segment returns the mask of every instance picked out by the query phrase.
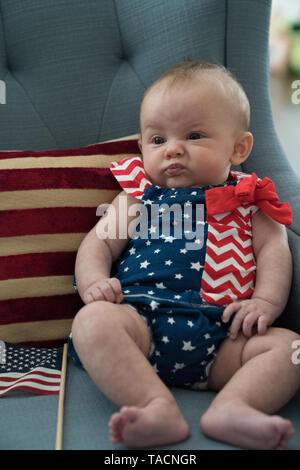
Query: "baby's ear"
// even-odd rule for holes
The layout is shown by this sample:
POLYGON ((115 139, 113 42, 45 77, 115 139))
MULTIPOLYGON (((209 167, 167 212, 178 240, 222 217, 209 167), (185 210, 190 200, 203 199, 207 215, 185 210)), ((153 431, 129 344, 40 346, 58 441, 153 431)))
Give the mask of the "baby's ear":
POLYGON ((253 145, 253 135, 249 132, 244 132, 237 138, 234 146, 234 150, 232 156, 230 160, 233 165, 238 165, 244 162, 248 157, 251 152, 253 145))
POLYGON ((139 139, 138 140, 138 146, 140 150, 141 154, 142 152, 142 142, 141 138, 139 139))

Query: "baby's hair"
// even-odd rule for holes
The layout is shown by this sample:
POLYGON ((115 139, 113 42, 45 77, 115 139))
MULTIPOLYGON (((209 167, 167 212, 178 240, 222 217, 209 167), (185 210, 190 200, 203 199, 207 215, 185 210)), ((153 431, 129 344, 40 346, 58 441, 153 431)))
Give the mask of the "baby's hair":
POLYGON ((197 61, 187 61, 175 65, 171 67, 158 78, 146 91, 142 101, 142 103, 152 89, 162 82, 167 80, 170 88, 177 85, 181 85, 186 81, 198 79, 208 79, 212 76, 217 79, 222 86, 225 92, 238 111, 239 119, 239 123, 242 128, 247 131, 250 125, 250 105, 246 94, 241 84, 232 72, 222 65, 207 62, 197 61))

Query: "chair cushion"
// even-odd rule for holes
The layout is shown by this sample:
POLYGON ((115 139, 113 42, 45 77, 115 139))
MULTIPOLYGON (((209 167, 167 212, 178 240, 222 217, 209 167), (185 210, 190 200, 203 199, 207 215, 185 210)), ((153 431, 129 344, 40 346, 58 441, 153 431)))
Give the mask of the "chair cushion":
POLYGON ((0 214, 1 218, 0 233, 0 339, 11 342, 53 346, 60 344, 68 336, 74 315, 82 305, 80 298, 73 291, 73 276, 76 253, 79 245, 86 233, 94 226, 98 219, 96 212, 98 205, 111 202, 121 189, 109 169, 110 162, 132 155, 139 154, 136 135, 127 138, 76 149, 37 152, 31 151, 18 151, 0 152, 0 214))

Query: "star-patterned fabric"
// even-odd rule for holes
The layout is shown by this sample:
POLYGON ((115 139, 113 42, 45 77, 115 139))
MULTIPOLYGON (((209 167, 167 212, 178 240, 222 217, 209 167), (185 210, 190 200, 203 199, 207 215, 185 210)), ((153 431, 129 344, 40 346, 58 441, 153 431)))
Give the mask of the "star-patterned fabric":
POLYGON ((129 294, 125 288, 134 284, 153 287, 156 293, 160 294, 165 288, 174 291, 173 297, 178 292, 182 292, 191 289, 200 293, 201 279, 205 258, 207 231, 204 212, 205 190, 201 188, 182 188, 174 189, 151 186, 146 189, 142 199, 142 211, 139 224, 136 229, 136 233, 129 242, 127 248, 118 262, 118 276, 124 288, 123 294, 129 294))
POLYGON ((159 376, 169 385, 200 389, 205 388, 209 368, 221 343, 228 334, 227 329, 221 320, 224 307, 203 302, 200 293, 200 289, 205 259, 207 232, 207 225, 205 219, 205 192, 207 188, 163 188, 152 185, 147 187, 142 197, 142 211, 136 231, 114 268, 116 277, 121 281, 124 303, 132 305, 145 319, 151 331, 153 346, 149 359, 159 376))

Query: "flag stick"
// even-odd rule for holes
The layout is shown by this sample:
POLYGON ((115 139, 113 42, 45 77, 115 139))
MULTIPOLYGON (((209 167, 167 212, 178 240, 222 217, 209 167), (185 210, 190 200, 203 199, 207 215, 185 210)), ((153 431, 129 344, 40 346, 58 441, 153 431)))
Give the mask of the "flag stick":
POLYGON ((67 358, 67 354, 68 344, 65 342, 63 350, 62 366, 61 375, 61 379, 59 395, 58 412, 57 419, 56 442, 55 450, 62 450, 63 430, 63 422, 64 406, 65 384, 66 378, 67 358))

